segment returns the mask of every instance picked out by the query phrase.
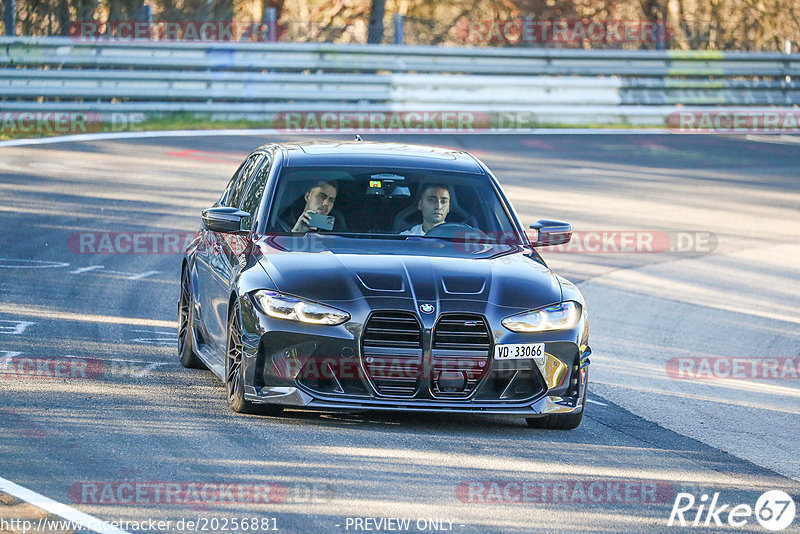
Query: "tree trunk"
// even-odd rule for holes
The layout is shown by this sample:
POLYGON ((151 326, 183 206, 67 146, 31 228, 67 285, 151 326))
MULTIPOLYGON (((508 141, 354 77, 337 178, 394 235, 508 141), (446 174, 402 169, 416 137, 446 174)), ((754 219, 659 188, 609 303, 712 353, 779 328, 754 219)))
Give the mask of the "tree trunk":
POLYGON ((383 20, 385 8, 385 0, 372 0, 369 19, 368 34, 368 44, 379 44, 382 42, 383 34, 383 20))

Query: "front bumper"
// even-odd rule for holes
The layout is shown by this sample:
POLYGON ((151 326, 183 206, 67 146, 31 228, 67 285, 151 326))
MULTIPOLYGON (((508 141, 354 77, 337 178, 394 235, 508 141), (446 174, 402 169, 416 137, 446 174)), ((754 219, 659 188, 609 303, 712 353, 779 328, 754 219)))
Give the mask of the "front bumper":
POLYGON ((383 400, 375 401, 356 399, 317 399, 295 387, 276 387, 261 388, 257 394, 251 386, 247 388, 246 399, 254 403, 283 405, 289 407, 323 410, 369 410, 395 412, 422 412, 512 415, 530 417, 564 413, 577 413, 583 409, 582 396, 567 397, 545 396, 531 403, 515 404, 491 404, 479 405, 460 403, 432 403, 421 401, 400 402, 383 400))
POLYGON ((474 358, 474 352, 440 348, 434 342, 438 320, 454 313, 446 310, 436 318, 422 318, 420 326, 420 346, 413 350, 392 346, 382 349, 365 346, 363 332, 372 312, 352 313, 354 320, 339 326, 304 325, 266 317, 251 306, 243 305, 245 373, 245 398, 250 402, 316 410, 363 410, 423 412, 504 414, 530 417, 581 412, 587 383, 590 350, 584 322, 573 330, 526 334, 520 334, 491 326, 500 323, 477 310, 472 314, 486 321, 486 335, 489 345, 481 358, 474 358), (494 346, 498 344, 545 343, 545 354, 540 359, 494 360, 494 346), (382 359, 387 362, 399 361, 401 373, 412 370, 402 378, 414 384, 402 393, 381 386, 375 376, 375 367, 382 359), (450 363, 468 365, 464 374, 466 386, 459 393, 445 390, 441 372, 450 363), (304 372, 313 367, 312 376, 304 372))
POLYGON ((582 411, 588 380, 589 355, 591 351, 587 346, 570 367, 558 357, 546 351, 544 364, 526 368, 524 364, 530 362, 526 360, 521 362, 520 368, 504 369, 507 374, 530 371, 540 373, 540 387, 527 397, 516 399, 493 398, 485 393, 490 389, 491 381, 486 377, 470 398, 456 399, 434 398, 429 391, 424 391, 412 398, 400 398, 376 394, 374 390, 362 395, 351 395, 317 391, 310 388, 302 382, 295 380, 293 385, 245 385, 245 398, 250 402, 262 404, 273 404, 312 410, 370 410, 392 412, 478 413, 532 417, 554 414, 576 413, 582 411))

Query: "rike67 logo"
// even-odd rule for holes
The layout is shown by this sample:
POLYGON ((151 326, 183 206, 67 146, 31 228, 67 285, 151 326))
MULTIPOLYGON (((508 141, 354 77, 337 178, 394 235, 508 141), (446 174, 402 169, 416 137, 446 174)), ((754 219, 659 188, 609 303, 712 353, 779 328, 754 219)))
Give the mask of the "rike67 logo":
POLYGON ((698 500, 693 494, 681 492, 677 494, 667 524, 669 526, 694 527, 722 527, 725 522, 732 527, 745 527, 754 517, 761 526, 770 531, 780 531, 791 525, 795 518, 796 510, 795 503, 791 496, 780 490, 772 490, 764 493, 757 499, 754 508, 747 504, 732 505, 720 501, 720 492, 715 492, 712 497, 704 493, 698 500))

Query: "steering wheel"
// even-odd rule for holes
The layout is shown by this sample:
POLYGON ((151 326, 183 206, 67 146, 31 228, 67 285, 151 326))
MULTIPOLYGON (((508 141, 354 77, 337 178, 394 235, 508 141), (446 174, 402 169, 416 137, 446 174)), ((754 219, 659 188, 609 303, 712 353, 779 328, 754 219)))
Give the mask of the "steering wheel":
POLYGON ((462 237, 469 237, 471 241, 474 236, 481 240, 489 238, 487 237, 489 236, 482 231, 464 223, 442 223, 430 229, 425 235, 427 237, 432 237, 449 238, 460 237, 464 234, 468 234, 462 237))

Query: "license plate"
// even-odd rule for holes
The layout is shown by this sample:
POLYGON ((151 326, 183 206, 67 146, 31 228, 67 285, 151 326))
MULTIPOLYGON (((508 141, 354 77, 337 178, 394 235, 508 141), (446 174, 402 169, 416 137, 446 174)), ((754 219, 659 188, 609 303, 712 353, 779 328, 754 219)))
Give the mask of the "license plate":
POLYGON ((545 354, 545 343, 529 343, 527 344, 503 344, 495 346, 495 360, 526 359, 543 359, 545 354))

